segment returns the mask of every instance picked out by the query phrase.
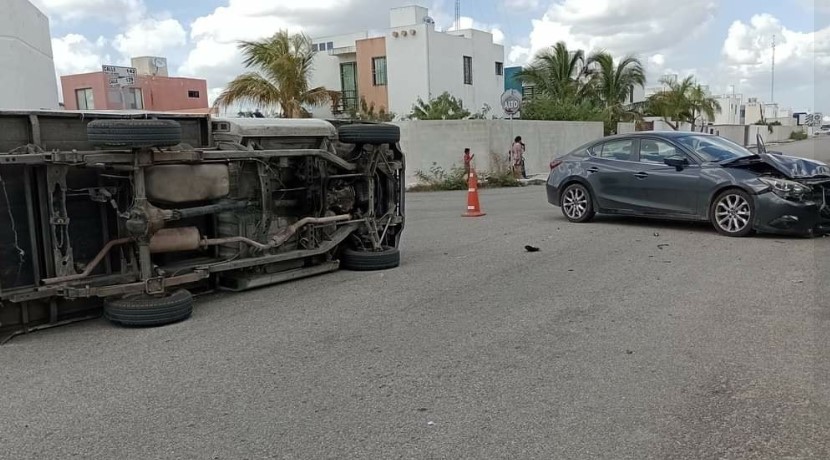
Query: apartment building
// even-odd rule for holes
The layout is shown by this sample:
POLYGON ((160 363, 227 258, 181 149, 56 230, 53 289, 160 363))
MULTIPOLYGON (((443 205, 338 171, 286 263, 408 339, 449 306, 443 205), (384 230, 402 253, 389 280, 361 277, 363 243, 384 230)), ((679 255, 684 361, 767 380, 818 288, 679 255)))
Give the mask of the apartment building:
POLYGON ((65 108, 69 110, 138 110, 193 113, 209 113, 211 110, 208 104, 207 83, 204 79, 177 77, 169 77, 167 69, 167 61, 164 57, 143 56, 131 59, 131 65, 136 70, 134 83, 124 87, 110 87, 110 76, 102 71, 61 76, 61 85, 65 108))
POLYGON ((357 107, 362 99, 401 117, 410 113, 413 105, 419 98, 426 99, 448 92, 463 101, 465 108, 471 111, 478 111, 486 104, 496 110, 500 104, 500 96, 504 89, 504 47, 493 42, 493 35, 488 32, 472 29, 442 32, 437 30, 427 8, 415 6, 390 9, 390 27, 381 33, 371 34, 367 31, 314 39, 313 48, 316 52, 311 84, 342 92, 342 100, 337 106, 309 108, 314 115, 320 117, 336 116, 357 107))

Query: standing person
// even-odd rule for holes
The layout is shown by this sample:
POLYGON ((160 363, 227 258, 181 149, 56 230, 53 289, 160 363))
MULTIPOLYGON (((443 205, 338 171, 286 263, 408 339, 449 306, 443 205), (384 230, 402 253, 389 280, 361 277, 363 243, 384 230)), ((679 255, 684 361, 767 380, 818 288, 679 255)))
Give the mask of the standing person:
POLYGON ((522 175, 523 163, 523 159, 525 147, 522 141, 521 136, 517 136, 514 141, 511 147, 510 154, 511 152, 511 166, 513 171, 514 177, 518 179, 522 175))
POLYGON ((463 158, 465 173, 465 178, 469 178, 469 176, 471 169, 471 163, 474 157, 474 154, 471 154, 470 148, 465 148, 464 151, 463 158))

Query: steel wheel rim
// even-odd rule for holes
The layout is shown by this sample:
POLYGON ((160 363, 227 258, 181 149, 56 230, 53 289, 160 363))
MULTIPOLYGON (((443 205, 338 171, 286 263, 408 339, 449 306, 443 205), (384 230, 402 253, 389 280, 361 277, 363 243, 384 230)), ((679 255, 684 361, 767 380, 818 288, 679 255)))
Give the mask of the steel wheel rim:
POLYGON ((572 219, 579 219, 587 212, 588 206, 588 198, 586 192, 577 186, 566 191, 563 201, 563 208, 567 216, 572 219))
POLYGON ((750 225, 751 215, 751 208, 749 203, 743 196, 736 194, 731 194, 724 197, 716 203, 715 214, 715 222, 721 229, 729 233, 737 233, 744 230, 750 225))

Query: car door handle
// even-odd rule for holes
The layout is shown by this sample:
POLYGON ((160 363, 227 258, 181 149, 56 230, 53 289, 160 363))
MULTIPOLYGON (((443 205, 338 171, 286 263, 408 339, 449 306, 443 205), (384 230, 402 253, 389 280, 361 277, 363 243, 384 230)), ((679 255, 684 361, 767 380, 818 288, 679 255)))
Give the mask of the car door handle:
POLYGON ((599 171, 599 168, 597 167, 591 167, 587 169, 588 174, 589 173, 595 173, 599 171))
POLYGON ((648 177, 648 174, 644 172, 638 172, 640 173, 635 173, 634 176, 639 179, 644 179, 648 177))

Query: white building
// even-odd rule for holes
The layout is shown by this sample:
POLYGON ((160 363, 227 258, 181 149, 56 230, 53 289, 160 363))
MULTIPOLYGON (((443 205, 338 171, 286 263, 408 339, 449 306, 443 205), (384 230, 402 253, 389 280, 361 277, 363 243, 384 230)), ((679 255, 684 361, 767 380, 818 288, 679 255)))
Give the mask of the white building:
MULTIPOLYGON (((444 32, 437 31, 425 7, 409 6, 390 10, 390 28, 380 36, 371 36, 366 32, 314 39, 314 45, 318 53, 315 58, 311 85, 343 92, 345 110, 359 103, 361 98, 400 117, 410 113, 413 105, 419 98, 426 100, 446 92, 462 100, 466 109, 476 113, 486 104, 496 111, 500 105, 500 97, 504 89, 504 47, 494 43, 492 33, 472 29, 444 32)), ((312 110, 316 116, 330 116, 332 111, 327 107, 312 110)))
POLYGON ((716 125, 740 125, 744 124, 743 107, 743 96, 739 94, 729 94, 716 97, 717 102, 721 105, 721 112, 716 112, 715 119, 711 122, 716 125))
POLYGON ((53 59, 48 18, 27 0, 3 0, 3 12, 0 16, 0 62, 4 67, 0 72, 0 109, 38 109, 42 108, 55 109, 59 107, 57 79, 53 59))

